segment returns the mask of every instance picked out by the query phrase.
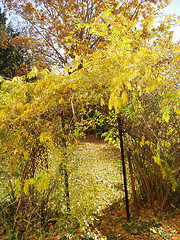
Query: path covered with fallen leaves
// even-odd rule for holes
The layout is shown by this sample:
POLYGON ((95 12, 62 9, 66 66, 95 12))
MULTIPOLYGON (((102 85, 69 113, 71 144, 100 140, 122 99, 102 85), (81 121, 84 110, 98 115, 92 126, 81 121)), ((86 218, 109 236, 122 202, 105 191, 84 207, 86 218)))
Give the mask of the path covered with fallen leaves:
MULTIPOLYGON (((135 216, 132 204, 131 207, 131 213, 132 219, 130 223, 127 223, 125 219, 125 206, 123 198, 124 197, 123 188, 123 181, 122 176, 120 154, 118 150, 103 141, 92 138, 90 138, 81 143, 75 151, 74 156, 76 169, 71 176, 71 193, 72 191, 71 202, 72 210, 74 214, 85 221, 92 213, 95 218, 92 218, 91 227, 92 231, 99 231, 104 238, 98 238, 96 239, 119 240, 136 240, 140 239, 145 240, 180 240, 180 221, 178 209, 174 209, 173 213, 162 213, 161 216, 155 216, 147 206, 142 206, 138 216, 135 216)), ((129 192, 130 190, 130 183, 129 185, 129 192)))
POLYGON ((110 146, 102 140, 93 139, 89 138, 88 141, 84 141, 79 145, 74 154, 72 165, 75 166, 75 171, 72 171, 70 178, 71 185, 70 183, 71 201, 72 210, 76 216, 84 215, 84 217, 92 214, 89 213, 97 212, 104 208, 114 201, 124 196, 122 181, 121 163, 119 156, 119 151, 112 146, 110 146))

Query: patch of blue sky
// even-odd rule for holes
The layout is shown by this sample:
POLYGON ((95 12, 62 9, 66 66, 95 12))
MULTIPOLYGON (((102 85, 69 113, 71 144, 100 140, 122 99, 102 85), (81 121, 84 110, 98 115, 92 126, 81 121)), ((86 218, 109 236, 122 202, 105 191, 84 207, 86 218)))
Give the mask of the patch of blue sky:
MULTIPOLYGON (((180 17, 180 0, 172 0, 172 1, 167 7, 163 9, 162 13, 165 14, 169 15, 171 14, 175 14, 180 17)), ((178 26, 177 24, 174 28, 173 26, 174 34, 173 40, 176 42, 180 41, 180 23, 178 26)))

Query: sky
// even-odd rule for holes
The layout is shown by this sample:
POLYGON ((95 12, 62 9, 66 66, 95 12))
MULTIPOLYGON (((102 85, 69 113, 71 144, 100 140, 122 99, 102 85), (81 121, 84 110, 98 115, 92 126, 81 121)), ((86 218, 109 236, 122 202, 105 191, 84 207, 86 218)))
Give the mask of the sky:
POLYGON ((169 14, 176 14, 180 16, 180 0, 172 0, 172 1, 163 11, 164 13, 169 14))
MULTIPOLYGON (((168 14, 175 14, 179 16, 180 16, 180 0, 172 0, 172 1, 163 11, 163 13, 168 14)), ((174 34, 174 38, 173 38, 175 42, 178 41, 180 41, 180 23, 178 27, 177 25, 173 30, 175 31, 174 34)))

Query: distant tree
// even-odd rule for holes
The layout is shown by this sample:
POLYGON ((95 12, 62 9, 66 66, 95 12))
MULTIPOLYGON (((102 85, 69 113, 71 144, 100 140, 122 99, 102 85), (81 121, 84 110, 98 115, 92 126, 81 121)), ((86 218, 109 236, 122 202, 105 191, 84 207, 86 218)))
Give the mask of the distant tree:
MULTIPOLYGON (((16 40, 26 48, 30 50, 30 57, 34 65, 38 66, 38 68, 50 68, 55 66, 64 69, 67 63, 73 62, 75 58, 82 58, 86 55, 93 52, 98 48, 105 48, 107 43, 105 40, 103 32, 98 36, 90 31, 86 24, 97 26, 98 22, 101 23, 98 27, 107 32, 111 29, 111 22, 107 20, 105 24, 102 21, 103 15, 107 10, 113 14, 115 18, 120 15, 128 19, 138 21, 144 19, 150 19, 153 13, 154 16, 164 7, 169 3, 169 0, 99 0, 53 0, 20 0, 3 0, 5 6, 8 10, 13 11, 24 20, 27 27, 25 29, 25 37, 17 37, 16 40)), ((146 37, 147 28, 142 21, 143 27, 143 36, 146 37)), ((79 65, 75 69, 83 67, 79 65)), ((73 73, 72 69, 69 73, 73 73)))
POLYGON ((18 32, 12 28, 14 27, 10 24, 12 23, 7 24, 7 20, 5 12, 2 12, 0 8, 0 74, 4 77, 10 78, 15 76, 16 75, 20 75, 24 74, 23 64, 24 60, 24 51, 20 46, 13 43, 13 39, 19 35, 19 32, 18 32))

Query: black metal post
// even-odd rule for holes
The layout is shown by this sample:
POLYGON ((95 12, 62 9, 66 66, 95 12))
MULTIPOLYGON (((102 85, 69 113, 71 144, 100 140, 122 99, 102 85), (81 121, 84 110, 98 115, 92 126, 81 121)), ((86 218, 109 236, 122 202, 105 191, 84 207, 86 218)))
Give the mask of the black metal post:
MULTIPOLYGON (((65 194, 65 196, 67 211, 68 216, 70 213, 70 200, 69 183, 69 176, 66 164, 65 162, 62 166, 63 166, 64 179, 65 192, 64 196, 65 194)), ((61 122, 63 134, 62 139, 62 145, 64 149, 64 153, 63 153, 65 161, 67 158, 67 143, 65 137, 65 117, 63 111, 61 115, 61 121, 63 122, 61 122)))
POLYGON ((117 119, 118 124, 118 128, 120 143, 120 148, 122 164, 123 172, 124 188, 125 196, 126 210, 126 214, 128 222, 130 221, 129 203, 128 196, 127 182, 126 171, 125 160, 124 153, 123 136, 123 129, 122 122, 120 116, 118 116, 117 119))

